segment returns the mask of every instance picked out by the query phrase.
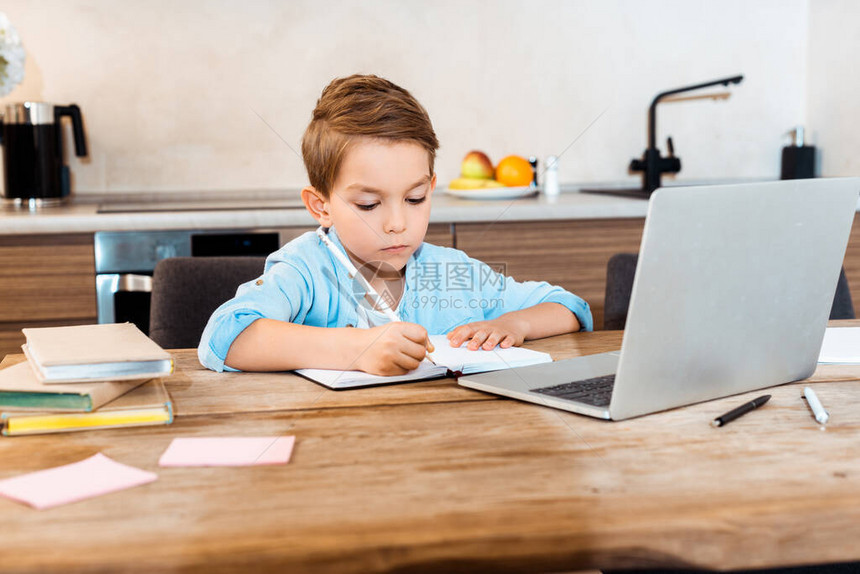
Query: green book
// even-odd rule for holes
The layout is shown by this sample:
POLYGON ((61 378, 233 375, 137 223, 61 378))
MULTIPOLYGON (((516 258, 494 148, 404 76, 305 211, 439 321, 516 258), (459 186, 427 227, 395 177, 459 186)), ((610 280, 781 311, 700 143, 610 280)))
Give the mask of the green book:
POLYGON ((42 383, 38 379, 27 361, 0 370, 0 409, 52 411, 71 411, 90 412, 143 384, 145 380, 87 383, 75 383, 59 385, 42 383))

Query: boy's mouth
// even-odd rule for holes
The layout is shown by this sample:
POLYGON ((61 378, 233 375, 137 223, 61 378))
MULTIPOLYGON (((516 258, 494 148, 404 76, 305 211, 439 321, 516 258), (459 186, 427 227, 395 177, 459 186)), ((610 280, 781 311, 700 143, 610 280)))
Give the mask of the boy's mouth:
POLYGON ((381 250, 388 253, 398 253, 403 251, 407 249, 409 247, 406 245, 393 245, 395 246, 390 246, 383 249, 381 250))

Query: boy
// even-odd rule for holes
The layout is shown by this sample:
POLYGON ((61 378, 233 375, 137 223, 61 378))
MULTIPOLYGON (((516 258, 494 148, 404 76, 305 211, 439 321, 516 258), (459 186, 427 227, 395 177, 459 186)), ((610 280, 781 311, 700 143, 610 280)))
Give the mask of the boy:
POLYGON ((452 347, 467 342, 470 349, 518 346, 525 340, 593 328, 589 306, 579 297, 544 282, 515 282, 457 250, 423 243, 430 217, 430 200, 436 185, 434 162, 438 143, 426 111, 407 91, 380 77, 356 75, 334 81, 323 90, 301 144, 310 184, 301 191, 302 201, 337 249, 341 249, 370 284, 390 305, 403 321, 391 323, 348 277, 347 270, 313 231, 300 236, 269 256, 262 278, 239 287, 236 297, 217 308, 207 324, 197 353, 202 364, 213 370, 279 371, 307 368, 360 370, 379 375, 399 375, 417 367, 431 348, 427 334, 446 334, 452 347))

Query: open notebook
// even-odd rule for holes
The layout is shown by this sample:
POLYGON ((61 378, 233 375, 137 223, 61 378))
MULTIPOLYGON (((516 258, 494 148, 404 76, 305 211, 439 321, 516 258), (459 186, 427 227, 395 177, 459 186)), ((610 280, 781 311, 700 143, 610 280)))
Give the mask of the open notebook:
POLYGON ((503 349, 498 347, 490 351, 479 350, 475 351, 468 350, 465 345, 458 348, 451 347, 445 335, 432 335, 430 339, 435 348, 432 354, 437 365, 425 360, 415 369, 403 375, 391 376, 378 376, 359 371, 348 371, 317 369, 302 369, 295 371, 300 375, 333 389, 344 389, 428 379, 447 376, 449 372, 466 374, 470 374, 530 365, 541 363, 552 362, 550 354, 517 347, 503 349))
POLYGON ((839 327, 835 328, 827 328, 823 340, 818 362, 826 364, 860 364, 860 328, 856 327, 839 327))

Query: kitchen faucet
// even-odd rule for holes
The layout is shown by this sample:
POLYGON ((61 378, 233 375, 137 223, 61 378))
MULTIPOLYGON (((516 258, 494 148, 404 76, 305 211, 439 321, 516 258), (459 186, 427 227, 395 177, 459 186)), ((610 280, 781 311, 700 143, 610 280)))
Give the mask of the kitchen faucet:
MULTIPOLYGON (((681 169, 680 159, 674 155, 674 147, 671 137, 667 138, 668 156, 662 157, 660 151, 656 146, 656 107, 658 103, 668 97, 681 93, 718 85, 722 85, 727 87, 731 84, 739 84, 743 79, 743 75, 731 77, 663 92, 656 96, 649 107, 648 126, 648 146, 643 155, 642 159, 633 159, 628 169, 632 172, 643 172, 643 187, 642 191, 646 196, 661 186, 661 177, 663 173, 678 173, 681 169)), ((725 93, 715 95, 707 95, 698 97, 717 99, 728 97, 725 93)), ((697 96, 689 99, 698 99, 697 96)))

